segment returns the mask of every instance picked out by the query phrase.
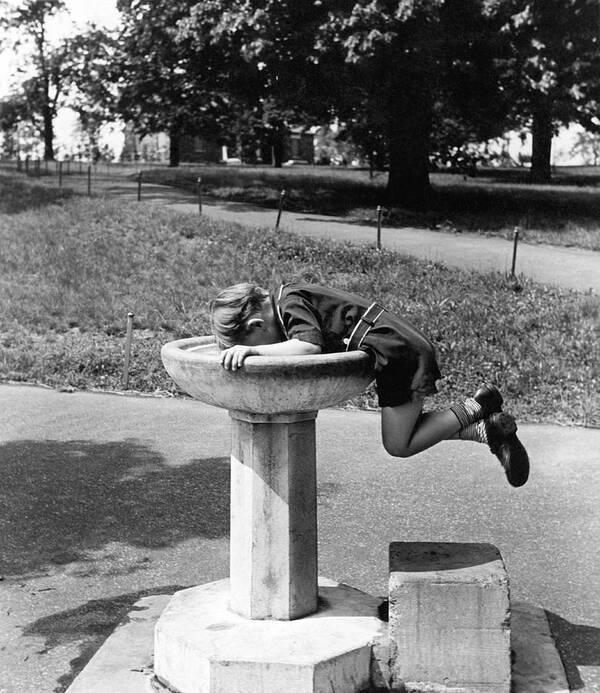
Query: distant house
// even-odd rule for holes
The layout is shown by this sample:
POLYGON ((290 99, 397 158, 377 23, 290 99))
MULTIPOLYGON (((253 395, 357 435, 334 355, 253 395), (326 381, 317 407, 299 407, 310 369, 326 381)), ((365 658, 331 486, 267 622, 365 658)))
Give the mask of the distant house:
MULTIPOLYGON (((290 165, 294 163, 326 163, 345 164, 355 160, 358 155, 355 147, 346 138, 338 139, 339 128, 335 125, 318 125, 292 124, 287 127, 287 135, 283 144, 283 152, 282 161, 290 165)), ((274 162, 274 152, 272 143, 266 139, 254 141, 245 141, 240 145, 241 149, 226 146, 220 141, 198 135, 183 135, 179 142, 179 158, 182 163, 244 163, 270 165, 274 162)), ((128 124, 124 131, 124 143, 120 157, 121 161, 138 161, 168 163, 170 142, 167 133, 152 134, 141 137, 135 133, 132 125, 128 124)))
POLYGON ((315 145, 314 128, 310 128, 304 125, 292 125, 289 129, 289 135, 286 143, 284 159, 293 161, 298 160, 312 164, 315 160, 315 145))
POLYGON ((147 162, 168 163, 169 159, 169 139, 167 133, 159 133, 146 135, 142 137, 135 132, 132 124, 129 123, 125 125, 123 132, 124 138, 123 145, 120 156, 120 160, 124 162, 133 162, 140 161, 147 162))
MULTIPOLYGON (((264 142, 249 143, 244 146, 242 152, 237 151, 231 147, 227 147, 216 141, 197 135, 195 136, 183 136, 180 141, 180 158, 182 162, 191 163, 213 163, 239 161, 246 163, 260 163, 270 165, 273 161, 273 154, 270 146, 264 142)), ((314 135, 311 128, 301 125, 294 125, 289 128, 289 133, 285 143, 284 160, 297 160, 312 164, 315 158, 314 135)))
POLYGON ((219 163, 222 159, 222 148, 219 143, 213 140, 209 140, 197 135, 195 136, 185 136, 181 137, 179 145, 180 149, 180 160, 183 162, 196 163, 219 163))

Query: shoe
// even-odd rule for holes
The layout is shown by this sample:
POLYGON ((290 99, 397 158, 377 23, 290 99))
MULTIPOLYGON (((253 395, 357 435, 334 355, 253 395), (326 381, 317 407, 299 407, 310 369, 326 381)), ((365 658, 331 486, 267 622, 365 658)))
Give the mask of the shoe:
POLYGON ((495 413, 502 412, 503 398, 498 388, 494 385, 486 383, 479 388, 473 396, 473 399, 482 407, 482 414, 481 418, 484 419, 495 413))
POLYGON ((517 427, 515 419, 510 414, 503 412, 493 414, 485 420, 486 433, 490 450, 500 461, 505 471, 509 483, 515 487, 520 487, 527 482, 529 474, 529 459, 526 450, 516 435, 517 427))

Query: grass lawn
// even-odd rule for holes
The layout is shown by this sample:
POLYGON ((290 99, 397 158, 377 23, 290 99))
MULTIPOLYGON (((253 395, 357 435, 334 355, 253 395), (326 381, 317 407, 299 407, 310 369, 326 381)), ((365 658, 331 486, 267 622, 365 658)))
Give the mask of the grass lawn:
POLYGON ((521 240, 530 243, 543 243, 600 250, 600 172, 593 169, 562 169, 557 172, 553 186, 528 185, 525 181, 526 173, 523 169, 509 170, 484 170, 475 178, 464 179, 461 175, 436 173, 431 176, 434 192, 432 211, 421 214, 384 206, 387 174, 378 172, 371 181, 368 171, 314 166, 276 169, 265 167, 186 166, 178 169, 157 169, 143 172, 145 180, 172 185, 195 191, 197 178, 201 176, 203 192, 217 198, 248 202, 273 207, 279 204, 281 190, 286 189, 285 207, 295 211, 346 216, 349 222, 376 222, 376 205, 383 205, 383 222, 389 226, 423 227, 453 233, 467 232, 512 238, 515 226, 519 226, 521 240))
MULTIPOLYGON (((500 385, 511 408, 522 420, 600 425, 600 390, 598 386, 600 299, 596 296, 546 288, 525 280, 522 292, 514 292, 500 274, 479 275, 446 268, 440 264, 415 260, 389 251, 304 239, 267 230, 253 231, 155 207, 130 205, 116 200, 78 196, 43 182, 0 173, 0 378, 6 381, 38 382, 57 387, 120 389, 127 311, 135 314, 130 388, 139 392, 175 392, 160 362, 159 351, 164 341, 208 332, 207 303, 219 288, 238 281, 253 280, 268 287, 291 278, 322 282, 377 299, 423 328, 435 343, 445 380, 442 392, 430 401, 431 406, 444 406, 488 379, 500 385)), ((375 406, 373 390, 353 402, 354 406, 375 406)))

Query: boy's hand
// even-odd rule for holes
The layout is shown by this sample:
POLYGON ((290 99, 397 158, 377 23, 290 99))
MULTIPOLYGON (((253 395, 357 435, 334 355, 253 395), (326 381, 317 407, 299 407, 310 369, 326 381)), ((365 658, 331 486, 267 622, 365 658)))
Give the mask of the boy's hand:
POLYGON ((226 349, 220 353, 220 361, 223 367, 234 371, 238 368, 242 366, 245 359, 248 356, 257 354, 254 348, 250 346, 240 345, 235 345, 226 349))

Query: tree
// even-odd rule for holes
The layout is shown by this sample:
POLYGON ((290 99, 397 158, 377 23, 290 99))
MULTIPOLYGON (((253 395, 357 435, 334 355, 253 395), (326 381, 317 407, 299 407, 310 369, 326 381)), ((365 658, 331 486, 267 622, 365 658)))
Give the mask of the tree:
POLYGON ((511 0, 508 20, 503 30, 511 42, 512 54, 506 64, 504 87, 513 104, 512 120, 515 125, 531 128, 532 140, 531 182, 548 182, 551 178, 551 140, 559 125, 576 121, 589 128, 593 116, 597 114, 600 102, 600 8, 596 0, 511 0))
POLYGON ((67 105, 78 114, 82 128, 87 137, 90 153, 97 150, 99 131, 102 125, 113 120, 117 96, 113 73, 113 61, 118 45, 116 37, 110 32, 92 25, 86 32, 72 38, 69 42, 70 62, 71 62, 70 77, 71 85, 67 105))
POLYGON ((3 147, 7 155, 12 157, 19 154, 16 135, 19 123, 25 120, 27 116, 27 103, 22 95, 13 95, 0 100, 0 131, 3 136, 3 147))
POLYGON ((362 83, 371 111, 379 116, 389 155, 388 199, 390 203, 423 210, 430 204, 429 170, 434 128, 438 131, 443 120, 453 119, 455 136, 459 131, 472 139, 489 137, 500 131, 505 106, 496 76, 495 57, 502 49, 499 33, 501 24, 500 3, 475 0, 380 0, 376 2, 362 0, 340 8, 324 28, 322 44, 328 50, 332 44, 342 45, 345 60, 361 67, 362 83))
MULTIPOLYGON (((314 90, 323 84, 319 77, 319 67, 306 58, 313 48, 315 32, 326 14, 318 2, 276 3, 218 1, 208 3, 195 3, 188 18, 178 26, 178 36, 199 51, 211 50, 220 62, 220 88, 226 92, 231 103, 235 105, 232 126, 246 131, 248 135, 265 141, 270 148, 275 166, 282 166, 289 121, 315 111, 314 90)), ((324 117, 329 117, 325 103, 321 98, 321 111, 324 117)))
POLYGON ((225 36, 229 54, 238 53, 261 68, 263 93, 279 107, 286 106, 318 118, 338 116, 368 150, 384 140, 389 164, 388 201, 421 210, 429 203, 429 158, 436 105, 441 101, 451 102, 455 112, 471 123, 471 131, 489 133, 499 131, 503 106, 495 75, 494 50, 500 36, 499 0, 336 0, 305 2, 286 0, 216 0, 210 3, 198 3, 198 13, 212 27, 210 40, 222 43, 225 36))
POLYGON ((54 157, 53 144, 54 139, 53 120, 69 82, 65 79, 68 72, 68 46, 64 43, 57 47, 51 46, 48 40, 48 22, 54 16, 64 11, 65 6, 62 0, 26 0, 8 13, 6 23, 7 27, 18 31, 19 37, 14 43, 14 47, 18 49, 23 43, 32 44, 31 60, 32 76, 22 82, 21 92, 27 104, 27 116, 42 135, 44 144, 44 158, 51 161, 54 157))
POLYGON ((589 132, 585 130, 577 134, 577 138, 571 150, 571 154, 581 156, 586 164, 590 164, 595 167, 600 164, 600 133, 596 132, 589 132))
POLYGON ((198 31, 192 34, 185 30, 196 4, 193 0, 152 1, 148 0, 119 0, 118 7, 123 17, 123 28, 119 38, 119 51, 114 61, 115 80, 118 88, 117 110, 125 119, 133 122, 140 135, 167 130, 170 137, 170 165, 175 166, 179 164, 179 140, 184 134, 197 134, 199 129, 206 135, 228 138, 241 111, 247 106, 233 97, 235 85, 251 94, 257 68, 246 64, 239 58, 232 64, 228 64, 218 47, 206 39, 206 27, 196 21, 198 31))

